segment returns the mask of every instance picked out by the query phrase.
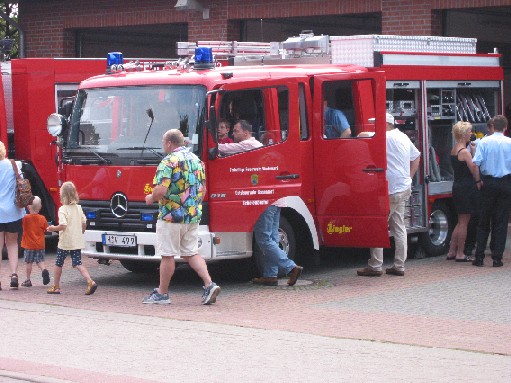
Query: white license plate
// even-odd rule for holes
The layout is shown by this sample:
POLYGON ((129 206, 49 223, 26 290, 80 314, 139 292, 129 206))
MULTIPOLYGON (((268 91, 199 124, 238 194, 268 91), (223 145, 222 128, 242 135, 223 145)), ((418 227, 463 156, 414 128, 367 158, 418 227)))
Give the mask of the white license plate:
POLYGON ((130 247, 135 247, 137 244, 135 235, 129 235, 107 234, 102 234, 102 243, 105 245, 109 246, 130 247))

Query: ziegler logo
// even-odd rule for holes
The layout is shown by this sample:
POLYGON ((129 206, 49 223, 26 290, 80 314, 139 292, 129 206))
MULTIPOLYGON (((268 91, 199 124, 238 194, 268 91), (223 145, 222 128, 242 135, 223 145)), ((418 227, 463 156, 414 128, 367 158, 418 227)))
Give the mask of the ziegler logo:
POLYGON ((113 215, 119 218, 123 217, 126 215, 128 208, 128 201, 126 196, 122 193, 116 193, 111 199, 110 208, 113 215))
POLYGON ((344 226, 346 225, 338 226, 334 225, 333 223, 329 223, 326 230, 328 234, 339 233, 337 234, 350 233, 353 228, 354 227, 344 226))
POLYGON ((153 187, 152 187, 148 184, 147 183, 144 187, 144 194, 146 194, 147 195, 152 193, 153 191, 153 187))

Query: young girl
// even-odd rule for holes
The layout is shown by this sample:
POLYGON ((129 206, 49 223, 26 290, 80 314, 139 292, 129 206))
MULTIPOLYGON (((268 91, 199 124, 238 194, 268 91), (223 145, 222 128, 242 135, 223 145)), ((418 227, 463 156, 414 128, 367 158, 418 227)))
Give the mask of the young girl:
POLYGON ((77 268, 87 282, 86 295, 91 295, 97 290, 97 285, 91 278, 86 268, 81 261, 81 249, 84 248, 84 242, 83 233, 86 227, 86 219, 81 207, 78 203, 79 199, 75 185, 71 182, 64 182, 60 190, 60 198, 62 205, 58 210, 59 225, 55 225, 49 226, 47 230, 51 232, 59 231, 59 240, 57 250, 54 273, 54 286, 48 290, 48 294, 60 294, 60 280, 65 258, 70 255, 72 261, 72 266, 77 268))

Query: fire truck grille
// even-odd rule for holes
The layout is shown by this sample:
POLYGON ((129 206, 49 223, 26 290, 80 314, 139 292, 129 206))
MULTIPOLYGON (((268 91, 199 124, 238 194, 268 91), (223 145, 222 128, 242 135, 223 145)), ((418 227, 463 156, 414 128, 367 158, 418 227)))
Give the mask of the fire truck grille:
MULTIPOLYGON (((87 217, 87 229, 108 231, 131 232, 155 232, 156 221, 158 212, 155 204, 151 207, 141 202, 129 202, 126 214, 121 217, 115 216, 110 207, 110 201, 98 201, 80 200, 80 203, 87 217)), ((201 225, 209 225, 209 206, 207 202, 203 202, 202 209, 201 225)))
POLYGON ((128 204, 128 208, 126 214, 120 217, 116 216, 111 210, 109 201, 85 201, 81 200, 80 203, 87 217, 87 229, 126 232, 154 232, 157 215, 157 211, 155 208, 149 209, 145 203, 132 202, 128 204))

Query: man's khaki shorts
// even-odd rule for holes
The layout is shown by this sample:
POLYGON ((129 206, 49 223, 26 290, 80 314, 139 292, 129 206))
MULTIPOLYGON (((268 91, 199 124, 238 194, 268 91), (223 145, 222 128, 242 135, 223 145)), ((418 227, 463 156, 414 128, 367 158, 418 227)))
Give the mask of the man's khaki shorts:
POLYGON ((156 256, 195 256, 198 252, 198 223, 185 224, 179 223, 171 223, 160 220, 158 220, 156 224, 156 231, 157 237, 155 250, 156 256))

